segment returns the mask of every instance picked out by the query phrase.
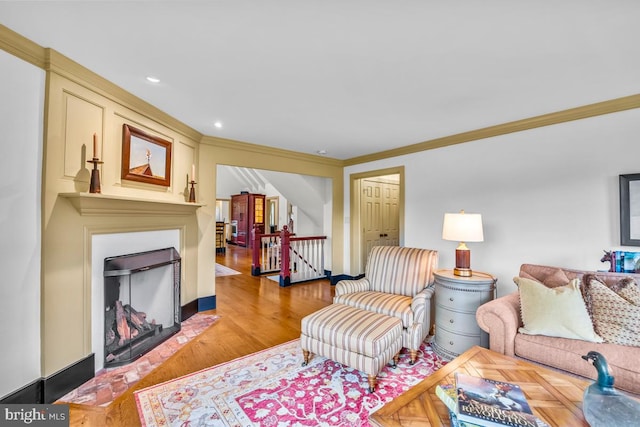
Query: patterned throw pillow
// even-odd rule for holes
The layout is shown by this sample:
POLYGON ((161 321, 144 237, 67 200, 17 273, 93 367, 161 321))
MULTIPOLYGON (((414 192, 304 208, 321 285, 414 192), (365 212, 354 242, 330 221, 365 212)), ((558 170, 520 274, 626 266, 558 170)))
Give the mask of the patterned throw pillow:
POLYGON ((630 277, 625 277, 610 287, 612 290, 622 297, 627 301, 637 306, 640 306, 640 289, 634 279, 630 277))
POLYGON ((619 282, 610 288, 605 285, 593 275, 584 276, 584 299, 591 316, 596 333, 603 338, 605 342, 629 346, 640 346, 640 306, 633 303, 640 301, 640 291, 634 281, 623 283, 619 282), (619 290, 617 294, 614 289, 619 290))

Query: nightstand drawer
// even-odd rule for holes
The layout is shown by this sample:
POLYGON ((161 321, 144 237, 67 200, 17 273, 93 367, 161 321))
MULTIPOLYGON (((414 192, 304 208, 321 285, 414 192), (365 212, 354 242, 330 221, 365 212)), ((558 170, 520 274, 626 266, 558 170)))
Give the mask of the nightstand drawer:
POLYGON ((459 311, 475 312, 478 306, 491 299, 491 294, 483 290, 483 291, 453 289, 443 286, 439 286, 436 291, 436 304, 446 308, 450 308, 459 311))
POLYGON ((475 311, 472 313, 463 313, 445 309, 440 307, 436 310, 435 325, 446 329, 452 332, 470 335, 479 335, 480 330, 475 317, 475 311))
POLYGON ((479 335, 473 336, 461 335, 450 332, 436 325, 436 330, 435 335, 436 339, 435 343, 439 349, 444 350, 445 354, 451 355, 454 357, 462 353, 475 345, 479 345, 480 339, 479 335))

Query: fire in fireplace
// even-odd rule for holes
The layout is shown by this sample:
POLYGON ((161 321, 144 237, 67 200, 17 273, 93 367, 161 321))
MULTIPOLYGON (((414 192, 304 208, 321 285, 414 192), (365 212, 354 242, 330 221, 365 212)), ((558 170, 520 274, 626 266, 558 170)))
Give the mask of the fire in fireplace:
POLYGON ((181 314, 180 293, 181 259, 174 247, 157 250, 105 258, 104 267, 105 332, 104 340, 105 368, 127 364, 138 358, 179 331, 181 314))

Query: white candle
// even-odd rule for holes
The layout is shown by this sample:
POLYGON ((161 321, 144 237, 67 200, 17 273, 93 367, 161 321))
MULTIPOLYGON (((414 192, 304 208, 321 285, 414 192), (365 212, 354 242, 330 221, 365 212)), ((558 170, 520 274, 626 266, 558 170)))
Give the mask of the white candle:
POLYGON ((192 164, 191 173, 191 181, 194 181, 195 183, 195 166, 196 165, 192 164))
POLYGON ((98 149, 97 148, 97 135, 95 132, 93 135, 93 158, 98 158, 97 153, 98 149))

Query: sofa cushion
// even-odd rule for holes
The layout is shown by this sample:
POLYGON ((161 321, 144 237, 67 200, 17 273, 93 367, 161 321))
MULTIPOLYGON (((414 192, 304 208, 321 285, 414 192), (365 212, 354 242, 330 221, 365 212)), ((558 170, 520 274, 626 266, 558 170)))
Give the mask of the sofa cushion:
POLYGON ((596 335, 580 289, 580 279, 574 279, 566 285, 550 288, 537 281, 516 276, 513 281, 519 286, 523 327, 519 328, 519 332, 531 335, 542 335, 574 339, 580 339, 592 342, 603 342, 602 338, 596 335))
POLYGON ((433 282, 433 273, 437 265, 438 252, 434 250, 393 246, 374 246, 370 251, 365 270, 365 277, 369 280, 372 291, 384 292, 413 297, 433 282))
POLYGON ((608 343, 630 346, 640 346, 640 307, 625 299, 622 294, 633 300, 637 297, 633 290, 637 285, 628 281, 615 287, 622 295, 616 292, 598 280, 594 275, 584 275, 584 297, 593 320, 595 331, 608 343))
POLYGON ((640 371, 636 362, 638 352, 638 348, 605 343, 594 343, 578 340, 552 337, 517 334, 515 340, 515 356, 588 378, 597 379, 597 372, 594 366, 580 357, 591 351, 596 351, 602 354, 607 361, 611 373, 615 380, 614 387, 633 393, 640 393, 640 371))
POLYGON ((535 280, 550 288, 553 288, 566 285, 576 276, 574 275, 568 275, 566 271, 560 268, 532 265, 528 265, 529 268, 520 270, 519 277, 535 280))
POLYGON ((379 292, 370 291, 341 295, 334 297, 334 303, 347 305, 356 308, 374 312, 398 318, 402 321, 403 328, 408 328, 414 323, 413 311, 411 307, 412 298, 406 296, 379 292))

